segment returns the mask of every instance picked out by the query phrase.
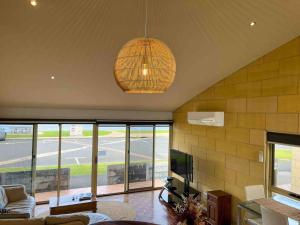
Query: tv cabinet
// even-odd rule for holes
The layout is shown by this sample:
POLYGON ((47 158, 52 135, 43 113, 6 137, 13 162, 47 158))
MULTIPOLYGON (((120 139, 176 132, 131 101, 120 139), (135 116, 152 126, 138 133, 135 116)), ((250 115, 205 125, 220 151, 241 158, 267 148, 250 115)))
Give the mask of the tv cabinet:
POLYGON ((163 201, 169 205, 173 207, 177 204, 175 203, 181 203, 183 199, 182 200, 182 195, 185 196, 191 196, 191 195, 196 198, 198 195, 199 197, 200 192, 195 189, 190 187, 189 185, 187 188, 186 183, 185 183, 177 179, 172 177, 168 177, 166 184, 162 187, 161 191, 158 197, 160 199, 159 200, 163 201))

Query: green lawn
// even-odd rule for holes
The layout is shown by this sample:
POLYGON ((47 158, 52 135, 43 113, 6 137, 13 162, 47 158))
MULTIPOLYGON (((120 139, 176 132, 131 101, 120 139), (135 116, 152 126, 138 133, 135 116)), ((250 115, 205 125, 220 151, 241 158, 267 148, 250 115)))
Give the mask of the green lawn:
POLYGON ((23 138, 32 138, 32 135, 28 134, 7 134, 6 137, 6 139, 10 139, 23 138))
MULTIPOLYGON (((88 164, 76 165, 72 164, 74 165, 63 165, 62 168, 70 168, 71 174, 69 175, 74 176, 82 176, 91 174, 92 165, 88 164)), ((101 164, 98 164, 98 175, 103 175, 107 173, 107 166, 110 165, 121 165, 125 163, 123 162, 101 162, 101 164)), ((30 169, 21 167, 17 167, 15 168, 0 168, 0 173, 7 172, 12 172, 27 171, 30 169)), ((37 166, 37 170, 42 170, 57 169, 57 166, 37 166)), ((168 162, 164 160, 160 160, 155 162, 165 162, 167 163, 168 162)), ((141 163, 146 162, 144 161, 138 161, 141 163)))
MULTIPOLYGON (((81 176, 91 174, 91 165, 84 164, 86 165, 70 165, 62 166, 62 168, 70 168, 71 174, 71 176, 81 176)), ((19 167, 17 168, 0 168, 0 173, 7 172, 12 172, 27 171, 30 169, 26 168, 19 167)), ((103 165, 103 164, 98 166, 98 174, 101 175, 105 174, 107 170, 107 165, 103 165)), ((38 169, 36 170, 44 170, 55 169, 58 167, 56 166, 40 166, 36 168, 38 169)), ((112 164, 111 162, 110 166, 112 164)), ((117 162, 116 164, 118 164, 117 162)))
MULTIPOLYGON (((83 164, 81 165, 63 165, 62 168, 70 168, 71 177, 72 176, 81 176, 91 174, 91 172, 92 166, 89 164, 83 164)), ((98 166, 98 174, 101 175, 106 174, 107 170, 107 166, 110 165, 123 164, 120 162, 115 162, 111 163, 102 163, 99 165, 98 166)), ((16 167, 14 168, 0 168, 0 173, 7 172, 12 172, 27 171, 30 169, 21 167, 16 167)), ((57 169, 57 166, 37 166, 37 170, 42 170, 57 169)))
MULTIPOLYGON (((47 138, 54 137, 58 137, 59 132, 57 131, 43 131, 43 132, 38 134, 39 139, 40 138, 47 137, 47 138)), ((32 135, 30 134, 7 134, 7 138, 9 139, 18 138, 32 138, 32 135)), ((83 132, 83 136, 88 137, 92 137, 92 133, 93 134, 92 130, 84 130, 83 132)), ((104 136, 109 134, 112 132, 108 131, 99 131, 98 135, 100 136, 104 136)), ((68 131, 63 130, 62 133, 62 137, 70 137, 70 132, 68 131)))
MULTIPOLYGON (((141 134, 145 133, 146 134, 153 133, 153 131, 151 130, 146 130, 142 131, 136 130, 131 130, 130 133, 141 134)), ((156 129, 155 132, 158 134, 166 134, 170 131, 166 130, 160 130, 156 129)), ((123 130, 116 130, 116 132, 125 133, 125 131, 123 130)))
MULTIPOLYGON (((45 138, 58 137, 59 132, 57 131, 44 131, 38 134, 39 139, 40 138, 45 138)), ((32 138, 32 134, 7 134, 7 139, 26 138, 32 138)), ((133 134, 149 134, 153 132, 153 131, 150 130, 142 131, 135 130, 130 132, 133 134)), ((83 132, 83 136, 86 137, 92 137, 93 135, 93 131, 91 130, 84 130, 83 132)), ((104 136, 108 135, 112 133, 112 131, 99 130, 98 133, 99 136, 104 136)), ((66 130, 63 130, 62 133, 62 137, 70 137, 70 132, 66 130)), ((158 130, 158 128, 155 132, 157 133, 155 134, 166 134, 170 131, 166 130, 158 130)), ((117 130, 113 132, 124 133, 126 132, 123 130, 117 130)))
POLYGON ((290 150, 280 149, 276 149, 275 154, 275 158, 282 159, 286 159, 291 160, 292 158, 292 151, 290 150))

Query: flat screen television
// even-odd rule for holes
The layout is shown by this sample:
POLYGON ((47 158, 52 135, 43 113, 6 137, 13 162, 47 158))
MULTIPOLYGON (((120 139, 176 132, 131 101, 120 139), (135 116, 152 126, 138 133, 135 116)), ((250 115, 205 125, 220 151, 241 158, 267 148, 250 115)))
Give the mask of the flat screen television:
POLYGON ((193 157, 190 155, 179 151, 174 149, 171 149, 170 154, 171 167, 171 171, 182 177, 187 180, 191 182, 193 182, 193 157))

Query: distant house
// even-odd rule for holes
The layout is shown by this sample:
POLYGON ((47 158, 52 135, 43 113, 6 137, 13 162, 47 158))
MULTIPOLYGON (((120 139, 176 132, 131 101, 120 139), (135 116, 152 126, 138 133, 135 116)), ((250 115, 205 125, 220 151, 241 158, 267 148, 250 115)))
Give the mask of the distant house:
POLYGON ((33 132, 32 127, 33 126, 20 126, 16 127, 12 126, 8 128, 8 133, 13 134, 31 134, 33 132))

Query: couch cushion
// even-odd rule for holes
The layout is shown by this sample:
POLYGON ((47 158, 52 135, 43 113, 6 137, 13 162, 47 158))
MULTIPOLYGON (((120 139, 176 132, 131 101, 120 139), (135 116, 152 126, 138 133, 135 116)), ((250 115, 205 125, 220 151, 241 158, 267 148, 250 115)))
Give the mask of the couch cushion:
POLYGON ((71 222, 60 224, 58 225, 85 225, 80 221, 75 221, 71 222))
POLYGON ((8 220, 4 219, 5 220, 1 219, 0 221, 0 225, 45 225, 45 223, 43 219, 39 218, 40 219, 6 219, 8 220))
POLYGON ((0 209, 5 208, 6 204, 7 206, 8 201, 5 191, 5 190, 1 185, 0 188, 0 209))
POLYGON ((5 190, 8 201, 8 203, 10 203, 26 199, 27 197, 27 195, 25 191, 25 187, 22 185, 18 185, 20 186, 5 187, 5 190))
POLYGON ((84 225, 88 225, 89 223, 89 217, 85 215, 77 214, 63 214, 65 215, 51 216, 47 216, 45 220, 47 225, 55 225, 68 223, 72 222, 76 222, 77 221, 83 224, 84 225))
POLYGON ((99 222, 107 221, 111 221, 112 219, 109 217, 103 214, 97 213, 84 213, 85 216, 86 214, 89 218, 90 219, 89 224, 93 224, 99 222))
POLYGON ((10 210, 14 212, 20 213, 24 213, 28 214, 28 217, 32 217, 33 216, 33 212, 35 205, 35 201, 33 197, 29 196, 27 196, 27 198, 20 201, 18 201, 10 203, 7 204, 6 209, 10 210))
POLYGON ((23 218, 21 219, 26 219, 30 218, 30 214, 28 213, 14 212, 10 212, 8 213, 4 213, 0 214, 0 219, 19 219, 23 218))

